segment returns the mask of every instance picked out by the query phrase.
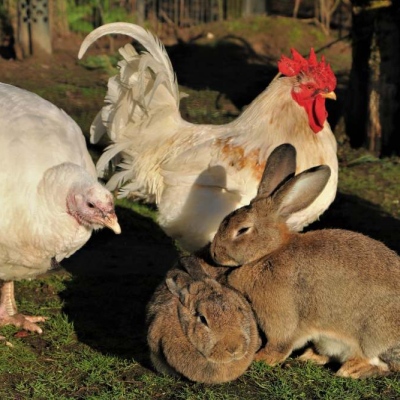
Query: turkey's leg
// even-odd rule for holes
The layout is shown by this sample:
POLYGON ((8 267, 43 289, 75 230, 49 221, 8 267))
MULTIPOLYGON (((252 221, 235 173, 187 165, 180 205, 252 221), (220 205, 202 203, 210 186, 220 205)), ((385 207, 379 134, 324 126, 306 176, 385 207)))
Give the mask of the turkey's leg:
POLYGON ((35 322, 41 322, 45 321, 46 317, 36 316, 26 316, 22 314, 18 313, 15 301, 14 294, 14 281, 8 281, 4 282, 0 281, 1 292, 0 301, 0 326, 11 325, 22 328, 29 331, 40 333, 42 333, 42 329, 35 322))

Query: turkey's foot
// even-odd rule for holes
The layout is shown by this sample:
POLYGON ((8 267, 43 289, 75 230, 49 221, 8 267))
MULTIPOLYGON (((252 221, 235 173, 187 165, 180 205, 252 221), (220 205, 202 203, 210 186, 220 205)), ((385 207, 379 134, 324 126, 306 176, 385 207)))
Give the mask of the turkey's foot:
POLYGON ((11 316, 0 316, 0 326, 10 325, 27 330, 27 331, 36 332, 40 334, 42 333, 42 329, 35 322, 44 322, 47 318, 40 316, 27 316, 18 313, 11 316))
POLYGON ((13 325, 17 327, 33 332, 42 333, 42 329, 35 323, 42 322, 46 320, 46 318, 41 316, 26 316, 17 312, 17 309, 14 297, 14 283, 11 281, 7 282, 4 282, 1 288, 0 307, 0 326, 13 325))

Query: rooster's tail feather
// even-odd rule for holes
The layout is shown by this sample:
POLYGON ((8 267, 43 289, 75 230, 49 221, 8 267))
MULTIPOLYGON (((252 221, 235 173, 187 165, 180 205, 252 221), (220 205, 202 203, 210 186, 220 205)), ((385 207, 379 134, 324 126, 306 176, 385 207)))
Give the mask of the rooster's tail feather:
MULTIPOLYGON (((134 153, 140 152, 141 131, 165 116, 173 114, 179 115, 179 102, 181 97, 173 68, 164 46, 157 37, 141 27, 128 23, 110 23, 94 30, 82 42, 78 57, 82 58, 89 46, 102 36, 109 34, 125 34, 136 40, 146 48, 147 52, 138 54, 132 45, 128 44, 118 50, 124 59, 118 63, 119 69, 119 74, 109 79, 108 90, 105 100, 106 104, 94 120, 91 127, 91 143, 97 143, 106 131, 113 143, 102 156, 97 165, 98 174, 102 176, 108 165, 109 161, 114 160, 119 153, 125 165, 120 174, 116 174, 112 182, 112 186, 120 186, 126 178, 126 164, 134 165, 134 157, 130 149, 134 148, 134 153)), ((161 132, 158 128, 153 132, 161 132)))
MULTIPOLYGON (((140 26, 128 23, 118 22, 104 25, 94 30, 86 37, 82 43, 79 51, 78 58, 81 59, 91 44, 93 43, 101 37, 110 34, 123 34, 129 36, 137 41, 144 46, 154 59, 156 63, 159 63, 161 69, 165 70, 168 76, 171 93, 173 93, 178 100, 178 89, 175 81, 175 77, 170 60, 163 45, 158 38, 140 26)), ((129 55, 122 51, 121 53, 124 58, 129 55)))

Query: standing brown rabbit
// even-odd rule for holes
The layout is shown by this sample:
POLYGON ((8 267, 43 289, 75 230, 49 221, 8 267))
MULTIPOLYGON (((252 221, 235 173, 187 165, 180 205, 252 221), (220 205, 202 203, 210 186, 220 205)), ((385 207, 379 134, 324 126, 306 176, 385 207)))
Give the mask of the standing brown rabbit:
POLYGON ((221 383, 235 379, 244 373, 251 363, 261 342, 253 311, 243 296, 234 289, 222 285, 204 273, 197 256, 182 257, 179 266, 184 269, 174 268, 169 271, 164 282, 158 287, 149 304, 147 312, 148 332, 148 344, 153 365, 159 372, 175 375, 182 375, 193 381, 208 383, 221 383))
POLYGON ((294 176, 296 152, 291 145, 281 145, 271 154, 257 195, 248 206, 235 211, 223 220, 211 246, 211 254, 216 263, 227 266, 236 267, 228 276, 228 283, 244 294, 251 303, 259 324, 267 339, 267 344, 257 353, 256 358, 272 365, 284 361, 294 349, 302 348, 309 341, 314 344, 316 352, 310 349, 303 354, 302 359, 324 364, 333 359, 343 364, 336 374, 343 377, 361 378, 400 370, 400 257, 383 244, 366 236, 346 230, 318 230, 301 234, 290 232, 285 221, 294 213, 306 207, 320 194, 329 178, 330 170, 326 165, 313 168, 294 176))

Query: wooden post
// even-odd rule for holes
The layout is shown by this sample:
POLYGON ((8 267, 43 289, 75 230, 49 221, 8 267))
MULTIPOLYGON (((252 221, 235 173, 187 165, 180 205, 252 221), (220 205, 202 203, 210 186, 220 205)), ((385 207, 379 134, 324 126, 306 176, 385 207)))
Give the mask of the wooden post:
POLYGON ((218 19, 219 21, 223 21, 225 19, 224 12, 224 5, 223 0, 217 0, 218 2, 218 19))
POLYGON ((400 72, 398 66, 400 62, 400 3, 376 0, 366 7, 362 1, 353 1, 353 23, 352 27, 353 59, 350 77, 345 116, 346 127, 352 146, 357 147, 365 147, 378 156, 384 156, 394 154, 400 155, 400 138, 398 134, 398 117, 400 113, 400 72))
POLYGON ((19 13, 18 24, 18 40, 21 46, 24 56, 35 54, 52 54, 51 33, 49 19, 49 9, 48 2, 43 0, 20 0, 18 6, 19 13))
POLYGON ((142 26, 143 26, 145 18, 145 0, 138 0, 136 1, 137 23, 142 26))
POLYGON ((22 52, 22 57, 24 58, 32 54, 31 32, 30 19, 30 9, 29 5, 27 1, 18 1, 18 19, 17 40, 22 52))
POLYGON ((53 1, 49 0, 50 29, 53 34, 55 33, 62 36, 69 34, 69 28, 67 14, 67 0, 57 0, 53 1))
POLYGON ((395 154, 400 155, 400 143, 398 118, 400 114, 400 72, 399 68, 400 58, 400 6, 398 1, 393 1, 393 7, 381 8, 378 12, 375 28, 377 45, 379 53, 379 75, 378 88, 380 97, 379 102, 379 110, 380 122, 382 131, 380 155, 390 155, 395 154))
MULTIPOLYGON (((242 15, 244 16, 248 16, 258 14, 266 14, 267 11, 266 6, 267 1, 253 0, 243 0, 242 5, 242 15)), ((240 18, 240 13, 236 16, 240 18)))
POLYGON ((379 87, 380 73, 380 68, 381 60, 379 46, 378 48, 376 33, 373 33, 370 51, 370 56, 368 61, 369 73, 368 96, 368 108, 367 131, 367 141, 366 146, 370 152, 379 156, 381 150, 382 128, 380 120, 379 105, 380 107, 380 91, 379 87))
POLYGON ((297 18, 300 5, 301 1, 302 0, 295 0, 295 2, 292 16, 294 17, 292 18, 297 18))

